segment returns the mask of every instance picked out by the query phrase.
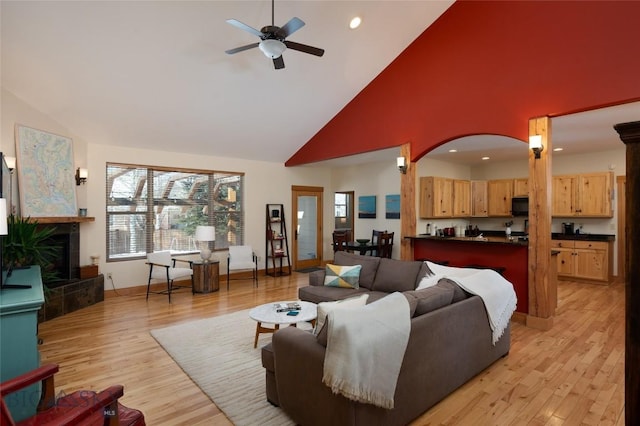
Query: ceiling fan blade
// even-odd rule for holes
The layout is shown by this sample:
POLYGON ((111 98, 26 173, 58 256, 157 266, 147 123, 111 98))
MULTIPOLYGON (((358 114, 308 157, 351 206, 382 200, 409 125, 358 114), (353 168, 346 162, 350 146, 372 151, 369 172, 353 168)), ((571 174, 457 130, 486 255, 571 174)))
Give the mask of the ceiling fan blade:
POLYGON ((263 33, 254 28, 247 25, 235 19, 227 19, 226 22, 236 27, 255 35, 259 37, 263 37, 263 33))
POLYGON ((306 53, 321 57, 324 53, 324 49, 322 49, 302 44, 290 41, 285 40, 284 43, 288 48, 306 53))
POLYGON ((298 18, 295 17, 290 20, 278 31, 278 35, 280 35, 285 38, 292 34, 304 26, 305 22, 298 18))
POLYGON ((260 46, 258 42, 247 45, 238 47, 233 49, 227 50, 224 52, 228 54, 234 54, 243 51, 260 46))
POLYGON ((282 55, 278 57, 273 59, 273 61, 275 69, 281 69, 285 68, 285 67, 282 55))

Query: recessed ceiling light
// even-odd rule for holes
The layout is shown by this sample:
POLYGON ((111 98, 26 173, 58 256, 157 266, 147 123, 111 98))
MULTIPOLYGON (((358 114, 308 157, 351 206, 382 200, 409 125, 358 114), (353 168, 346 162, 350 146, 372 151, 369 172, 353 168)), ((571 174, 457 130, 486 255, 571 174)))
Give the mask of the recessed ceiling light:
POLYGON ((350 29, 355 29, 359 27, 362 21, 360 17, 356 16, 357 17, 352 18, 349 25, 350 29))
POLYGON ((481 160, 488 160, 491 158, 487 156, 485 156, 481 158, 483 159, 481 160))
POLYGON ((450 149, 449 152, 452 153, 458 152, 458 150, 456 149, 450 149))
POLYGON ((561 147, 556 147, 558 148, 554 148, 553 151, 563 151, 563 148, 561 147))

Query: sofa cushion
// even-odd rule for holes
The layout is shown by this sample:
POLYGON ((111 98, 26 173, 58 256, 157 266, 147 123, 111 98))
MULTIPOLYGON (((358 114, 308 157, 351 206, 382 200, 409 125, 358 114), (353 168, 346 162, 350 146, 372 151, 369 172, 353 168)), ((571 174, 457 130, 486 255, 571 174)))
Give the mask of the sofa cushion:
POLYGON ((416 311, 418 302, 418 298, 414 295, 409 293, 413 292, 403 292, 403 294, 407 299, 409 303, 410 313, 410 317, 414 317, 414 315, 416 311))
POLYGON ((300 300, 308 301, 317 304, 323 302, 340 300, 360 295, 361 294, 370 294, 369 290, 361 287, 357 289, 348 289, 336 287, 322 286, 307 286, 299 288, 298 292, 300 300))
POLYGON ((436 285, 436 287, 452 289, 453 291, 453 299, 451 303, 455 303, 462 300, 468 298, 471 294, 462 289, 458 284, 450 279, 446 278, 441 278, 436 285))
POLYGON ((317 314, 316 325, 314 331, 316 335, 320 332, 325 322, 328 313, 336 309, 350 309, 363 306, 366 304, 369 295, 365 293, 355 297, 337 301, 319 303, 317 307, 317 314))
POLYGON ((451 304, 454 296, 454 289, 450 287, 442 287, 435 286, 424 289, 405 292, 405 296, 409 299, 409 297, 413 297, 417 299, 417 305, 415 311, 414 316, 419 316, 451 304))
POLYGON ((420 269, 416 278, 415 288, 417 289, 418 286, 420 282, 424 277, 430 276, 435 274, 431 271, 426 262, 422 262, 420 269))
POLYGON ((372 289, 375 276, 381 258, 370 256, 366 256, 349 253, 345 251, 337 251, 334 255, 334 259, 333 264, 346 266, 361 265, 362 267, 360 274, 359 284, 360 286, 368 289, 372 289))
POLYGON ((346 266, 327 264, 325 270, 324 286, 347 288, 351 288, 355 289, 359 288, 359 278, 362 265, 346 266))
POLYGON ((406 261, 382 258, 377 270, 372 290, 390 293, 397 291, 402 292, 416 289, 416 279, 423 263, 419 261, 406 261))

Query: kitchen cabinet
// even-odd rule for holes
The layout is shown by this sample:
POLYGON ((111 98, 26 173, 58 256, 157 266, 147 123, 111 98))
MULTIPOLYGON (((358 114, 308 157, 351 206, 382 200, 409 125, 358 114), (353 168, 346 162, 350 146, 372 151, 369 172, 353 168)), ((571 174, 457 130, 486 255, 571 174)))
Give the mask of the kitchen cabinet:
POLYGON ((453 199, 452 197, 453 213, 453 217, 469 217, 471 214, 471 185, 470 181, 464 180, 453 180, 453 199))
POLYGON ((492 180, 488 181, 488 216, 511 216, 511 201, 513 197, 513 179, 502 179, 498 180, 492 180))
POLYGON ((487 196, 487 181, 471 181, 471 216, 476 217, 488 217, 487 196))
POLYGON ((528 188, 528 178, 516 178, 513 182, 513 196, 515 197, 519 197, 528 196, 529 193, 528 188))
POLYGON ((430 176, 420 178, 420 218, 434 218, 453 217, 453 179, 430 176))
POLYGON ((555 217, 613 217, 612 202, 613 172, 602 172, 600 173, 594 173, 571 175, 562 175, 554 176, 552 182, 552 215, 555 217))
POLYGON ((557 272, 559 279, 581 280, 592 281, 604 284, 610 283, 611 273, 612 257, 613 251, 610 242, 596 241, 566 240, 552 240, 551 247, 559 252, 557 258, 557 272))

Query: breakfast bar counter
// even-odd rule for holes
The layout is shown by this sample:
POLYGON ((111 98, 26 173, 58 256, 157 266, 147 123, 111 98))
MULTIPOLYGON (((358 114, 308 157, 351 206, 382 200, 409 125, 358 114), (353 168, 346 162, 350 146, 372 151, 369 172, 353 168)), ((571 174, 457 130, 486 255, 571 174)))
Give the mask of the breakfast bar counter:
POLYGON ((489 268, 498 271, 509 281, 513 284, 518 299, 516 311, 524 314, 528 314, 528 241, 521 241, 517 236, 510 239, 503 236, 471 237, 441 237, 425 235, 420 235, 413 237, 406 237, 412 240, 414 260, 427 260, 456 267, 470 267, 489 268))

